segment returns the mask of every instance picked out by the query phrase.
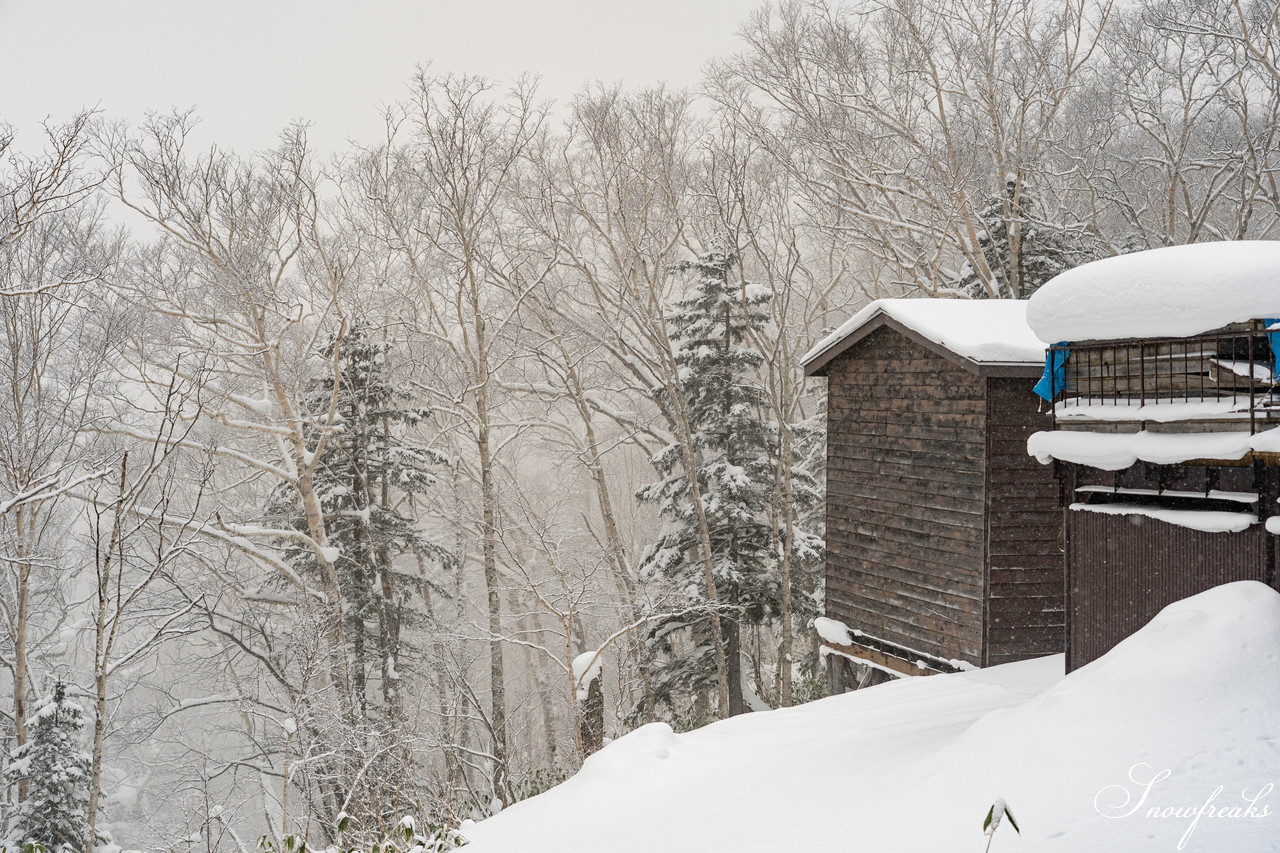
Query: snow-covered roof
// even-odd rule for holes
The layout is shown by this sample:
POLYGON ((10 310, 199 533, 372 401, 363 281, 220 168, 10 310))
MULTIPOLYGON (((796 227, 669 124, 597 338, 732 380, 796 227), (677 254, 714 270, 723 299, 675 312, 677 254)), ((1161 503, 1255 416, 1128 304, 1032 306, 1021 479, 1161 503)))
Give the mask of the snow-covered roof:
POLYGON ((887 320, 952 353, 979 365, 1011 364, 1018 365, 1042 365, 1046 348, 1026 324, 1026 300, 978 300, 933 298, 905 299, 878 299, 865 307, 811 349, 801 360, 807 374, 813 375, 861 337, 887 320))
POLYGON ((1051 342, 1147 337, 1186 337, 1252 319, 1280 317, 1280 241, 1231 241, 1200 243, 1154 249, 1099 260, 1071 269, 1050 280, 1031 297, 1027 310, 1027 322, 1042 341, 1051 342))
POLYGON ((1196 459, 1217 460, 1239 460, 1251 453, 1280 453, 1280 428, 1273 428, 1254 434, 1242 430, 1184 433, 1163 433, 1144 430, 1130 433, 1097 432, 1080 430, 1060 430, 1036 432, 1029 436, 1027 443, 1028 453, 1044 464, 1057 460, 1071 462, 1105 470, 1122 470, 1140 461, 1163 465, 1180 464, 1196 459))

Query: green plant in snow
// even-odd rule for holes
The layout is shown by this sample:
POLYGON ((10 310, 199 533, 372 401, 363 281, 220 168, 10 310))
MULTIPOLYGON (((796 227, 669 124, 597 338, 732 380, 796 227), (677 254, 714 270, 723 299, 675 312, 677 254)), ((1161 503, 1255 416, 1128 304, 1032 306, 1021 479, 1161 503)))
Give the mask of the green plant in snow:
POLYGON ((2 850, 43 851, 57 853, 76 853, 84 849, 87 831, 90 782, 90 757, 83 747, 84 714, 81 706, 67 697, 65 684, 59 680, 54 690, 36 709, 29 722, 30 739, 13 753, 12 761, 5 774, 6 780, 26 783, 26 797, 12 810, 9 831, 0 846, 2 850))
POLYGON ((990 808, 983 824, 984 833, 988 838, 986 850, 989 851, 996 831, 1004 818, 1008 819, 1009 823, 1020 836, 1020 830, 1012 813, 1003 799, 997 799, 990 808))

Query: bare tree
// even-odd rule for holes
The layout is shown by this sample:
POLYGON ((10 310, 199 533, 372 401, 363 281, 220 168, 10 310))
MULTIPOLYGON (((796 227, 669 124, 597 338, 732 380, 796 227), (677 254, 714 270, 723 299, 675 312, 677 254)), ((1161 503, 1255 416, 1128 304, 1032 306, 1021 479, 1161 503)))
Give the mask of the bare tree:
POLYGON ((22 156, 13 147, 12 136, 0 126, 0 374, 0 559, 4 564, 4 587, 0 597, 0 665, 11 677, 12 710, 6 712, 17 747, 26 743, 28 706, 32 687, 32 635, 35 624, 52 626, 66 585, 66 574, 56 569, 65 552, 63 496, 74 487, 102 475, 78 432, 94 417, 117 316, 101 298, 100 283, 117 261, 120 237, 109 230, 94 194, 101 177, 88 166, 85 150, 91 114, 84 112, 65 124, 46 127, 46 151, 22 156))
POLYGON ((200 563, 191 541, 198 526, 207 473, 197 468, 195 477, 180 477, 174 463, 178 449, 195 424, 180 417, 186 397, 196 389, 175 385, 171 386, 155 436, 141 464, 130 470, 128 451, 123 453, 110 485, 86 485, 78 494, 88 507, 94 571, 92 664, 94 725, 92 734, 86 845, 84 853, 91 853, 97 843, 96 828, 100 810, 111 685, 119 672, 147 660, 163 644, 197 630, 196 601, 175 592, 184 581, 177 570, 182 563, 200 563))
MULTIPOLYGON (((562 260, 558 274, 566 284, 556 296, 557 310, 608 357, 619 377, 617 384, 657 410, 659 419, 620 417, 598 394, 585 399, 604 417, 616 419, 650 455, 669 445, 677 449, 686 471, 696 469, 693 433, 680 388, 680 374, 665 319, 666 299, 674 283, 670 268, 688 252, 690 194, 696 127, 691 118, 689 96, 656 90, 628 96, 617 89, 604 89, 577 99, 569 136, 546 184, 551 203, 540 210, 539 218, 548 237, 554 240, 562 260)), ((720 714, 730 713, 729 665, 721 637, 718 596, 714 584, 714 557, 698 484, 691 480, 712 630, 720 714)))
POLYGON ((1068 175, 1069 203, 1081 211, 1081 219, 1091 236, 1108 253, 1205 240, 1271 237, 1279 224, 1275 207, 1280 83, 1247 45, 1253 31, 1229 32, 1233 3, 1188 3, 1181 0, 1151 0, 1128 8, 1110 21, 1097 64, 1087 77, 1086 95, 1071 112, 1074 131, 1061 148, 1072 167, 1068 175))
POLYGON ((870 0, 849 7, 817 0, 758 12, 744 32, 750 50, 717 68, 719 98, 755 137, 794 172, 817 220, 884 266, 879 288, 941 293, 967 262, 993 296, 1016 296, 1024 292, 1017 278, 1020 227, 1018 197, 1022 184, 1050 173, 1055 145, 1064 134, 1063 115, 1094 52, 1111 8, 1106 1, 1068 0, 1048 5, 1031 1, 977 4, 952 0, 870 0), (980 249, 981 212, 1008 181, 1016 187, 1006 204, 1013 278, 1002 285, 980 249), (734 84, 746 86, 758 99, 734 95, 734 84))
POLYGON ((434 381, 422 384, 440 423, 450 425, 462 442, 458 465, 478 488, 478 513, 472 519, 479 544, 489 642, 489 703, 485 722, 490 734, 493 789, 499 800, 511 803, 507 686, 503 648, 503 609, 498 548, 498 527, 501 503, 496 475, 497 458, 511 434, 498 412, 499 377, 513 355, 520 307, 541 284, 551 265, 543 243, 532 242, 508 213, 519 196, 530 147, 542 131, 545 111, 535 103, 532 86, 520 86, 505 96, 497 96, 488 82, 476 78, 430 77, 423 71, 415 81, 413 99, 392 116, 392 132, 387 148, 367 158, 365 177, 374 230, 413 290, 419 332, 433 342, 441 362, 434 381))

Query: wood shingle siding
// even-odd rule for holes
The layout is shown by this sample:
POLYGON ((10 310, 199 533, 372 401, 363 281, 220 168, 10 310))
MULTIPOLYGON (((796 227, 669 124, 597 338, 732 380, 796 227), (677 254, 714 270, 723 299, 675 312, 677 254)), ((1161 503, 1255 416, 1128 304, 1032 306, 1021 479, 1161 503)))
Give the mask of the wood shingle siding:
POLYGON ((826 615, 877 638, 947 660, 956 659, 985 666, 1064 650, 1063 579, 1058 485, 1051 471, 1026 455, 1026 438, 1046 421, 1030 389, 1038 370, 1032 365, 1002 365, 996 370, 979 370, 974 364, 888 322, 864 334, 820 369, 828 377, 826 615))
POLYGON ((980 654, 982 584, 963 568, 981 557, 982 543, 976 524, 982 517, 981 471, 983 447, 972 439, 972 428, 982 420, 982 381, 905 338, 882 328, 857 345, 857 358, 843 357, 829 368, 828 425, 828 560, 827 615, 892 642, 929 651, 944 647, 974 662, 980 654), (927 407, 913 405, 922 388, 929 391, 927 407))
POLYGON ((1061 652, 1065 643, 1065 589, 1059 501, 1060 487, 1047 468, 1026 453, 1026 437, 1046 424, 1038 397, 1028 391, 1025 380, 993 378, 987 384, 987 517, 988 611, 985 664, 990 665, 1061 652))

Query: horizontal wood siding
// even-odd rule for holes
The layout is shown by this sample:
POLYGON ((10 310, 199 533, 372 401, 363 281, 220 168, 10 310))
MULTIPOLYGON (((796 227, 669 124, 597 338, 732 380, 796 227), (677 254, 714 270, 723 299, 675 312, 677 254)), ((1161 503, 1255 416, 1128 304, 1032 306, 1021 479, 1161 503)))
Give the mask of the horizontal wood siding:
POLYGON ((1058 484, 1051 466, 1043 465, 1027 454, 1026 441, 1030 433, 1050 427, 1049 416, 1039 411, 1039 398, 1031 393, 1027 379, 988 379, 988 487, 988 610, 986 622, 986 665, 993 665, 1065 651, 1065 572, 1058 484))
POLYGON ((829 368, 828 420, 826 609, 829 616, 880 638, 948 659, 981 660, 983 571, 984 381, 894 331, 880 328, 833 361, 829 368))

